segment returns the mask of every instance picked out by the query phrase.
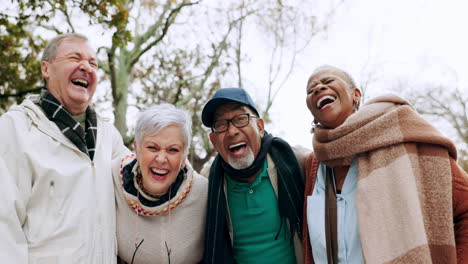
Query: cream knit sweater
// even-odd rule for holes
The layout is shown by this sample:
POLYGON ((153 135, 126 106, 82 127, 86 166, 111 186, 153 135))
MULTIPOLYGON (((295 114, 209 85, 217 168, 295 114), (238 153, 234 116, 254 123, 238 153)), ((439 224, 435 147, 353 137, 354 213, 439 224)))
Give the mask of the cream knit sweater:
MULTIPOLYGON (((158 215, 137 215, 135 210, 129 205, 128 196, 122 186, 121 174, 114 170, 114 182, 116 193, 117 229, 118 256, 130 264, 135 250, 135 241, 139 242, 144 239, 135 256, 134 263, 140 264, 151 263, 169 263, 166 242, 170 252, 170 264, 182 264, 197 263, 202 259, 206 211, 208 180, 194 171, 187 161, 186 166, 188 170, 186 179, 182 183, 176 196, 164 204, 149 209, 154 212, 158 212, 158 215), (170 216, 165 209, 171 204, 170 216)), ((124 166, 133 160, 123 160, 124 166)))

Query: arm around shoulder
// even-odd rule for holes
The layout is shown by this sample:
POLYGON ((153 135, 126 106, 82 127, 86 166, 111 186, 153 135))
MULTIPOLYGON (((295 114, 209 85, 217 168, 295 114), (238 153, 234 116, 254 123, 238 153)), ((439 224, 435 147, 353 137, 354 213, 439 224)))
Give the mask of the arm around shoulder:
POLYGON ((112 133, 113 143, 112 159, 114 160, 118 160, 116 161, 119 162, 125 157, 131 154, 131 151, 126 147, 124 143, 121 135, 117 129, 113 125, 109 125, 111 126, 112 133))
POLYGON ((310 154, 312 151, 309 149, 300 145, 296 145, 291 147, 295 155, 297 160, 303 176, 305 175, 305 163, 307 158, 310 154))

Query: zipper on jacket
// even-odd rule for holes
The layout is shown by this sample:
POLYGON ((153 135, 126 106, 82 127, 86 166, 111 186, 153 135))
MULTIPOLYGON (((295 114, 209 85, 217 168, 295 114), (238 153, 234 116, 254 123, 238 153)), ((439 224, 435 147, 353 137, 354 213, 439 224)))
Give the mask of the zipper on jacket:
POLYGON ((52 197, 54 196, 55 190, 55 184, 54 180, 51 180, 49 186, 49 196, 52 197))

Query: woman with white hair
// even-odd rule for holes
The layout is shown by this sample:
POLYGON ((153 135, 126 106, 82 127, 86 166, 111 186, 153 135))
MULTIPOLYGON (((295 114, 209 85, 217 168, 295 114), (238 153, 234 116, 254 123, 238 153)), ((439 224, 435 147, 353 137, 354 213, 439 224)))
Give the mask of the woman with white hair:
POLYGON ((207 179, 197 173, 188 161, 187 157, 191 141, 191 118, 186 111, 169 104, 162 104, 148 109, 141 113, 136 123, 134 147, 136 154, 124 158, 120 166, 115 166, 114 181, 116 194, 118 255, 124 262, 141 264, 146 263, 197 263, 202 259, 205 219, 207 200, 207 179))

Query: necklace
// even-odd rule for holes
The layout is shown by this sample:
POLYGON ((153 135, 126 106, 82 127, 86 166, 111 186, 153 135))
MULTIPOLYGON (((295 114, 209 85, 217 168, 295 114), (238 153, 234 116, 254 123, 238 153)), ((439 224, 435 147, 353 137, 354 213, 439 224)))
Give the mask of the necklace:
POLYGON ((145 190, 142 180, 142 176, 140 172, 141 171, 138 171, 137 178, 137 182, 140 189, 143 193, 145 195, 150 197, 151 198, 159 200, 159 199, 163 197, 166 193, 159 194, 155 194, 149 193, 149 192, 145 190))

